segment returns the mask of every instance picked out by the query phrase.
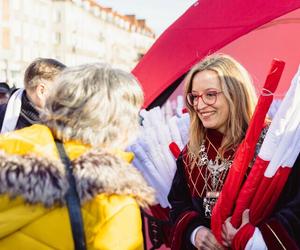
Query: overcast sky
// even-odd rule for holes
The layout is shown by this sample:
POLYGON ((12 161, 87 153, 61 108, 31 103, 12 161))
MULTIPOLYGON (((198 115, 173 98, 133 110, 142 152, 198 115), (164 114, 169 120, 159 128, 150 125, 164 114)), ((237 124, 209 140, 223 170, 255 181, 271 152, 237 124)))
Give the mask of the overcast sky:
POLYGON ((158 36, 170 25, 186 11, 196 0, 98 0, 99 4, 100 4, 106 7, 111 7, 122 14, 135 14, 138 19, 145 19, 148 26, 153 29, 157 36, 158 36))

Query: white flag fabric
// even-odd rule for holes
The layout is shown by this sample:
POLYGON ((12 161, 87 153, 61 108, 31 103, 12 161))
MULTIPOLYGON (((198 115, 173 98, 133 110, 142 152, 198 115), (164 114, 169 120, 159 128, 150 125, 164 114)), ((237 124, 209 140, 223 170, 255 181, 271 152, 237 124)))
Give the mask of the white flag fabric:
POLYGON ((140 137, 127 149, 135 154, 135 159, 133 160, 133 164, 144 176, 147 181, 156 191, 157 202, 163 207, 169 207, 170 205, 167 199, 168 194, 170 190, 172 182, 176 169, 176 160, 171 152, 169 148, 170 143, 175 142, 179 147, 182 150, 188 138, 188 126, 189 121, 188 114, 184 114, 181 116, 174 116, 167 120, 165 118, 162 111, 158 106, 149 111, 143 110, 140 113, 143 118, 143 125, 141 128, 140 137))
POLYGON ((22 95, 24 90, 25 89, 21 88, 17 90, 13 93, 13 94, 9 99, 7 105, 5 114, 1 130, 1 134, 15 130, 17 123, 21 110, 21 103, 22 95))

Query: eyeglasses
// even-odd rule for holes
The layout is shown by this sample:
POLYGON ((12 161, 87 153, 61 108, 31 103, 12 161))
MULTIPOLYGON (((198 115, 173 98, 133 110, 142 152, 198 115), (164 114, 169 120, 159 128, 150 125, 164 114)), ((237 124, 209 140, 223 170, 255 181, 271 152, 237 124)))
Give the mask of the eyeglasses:
POLYGON ((199 98, 201 98, 203 102, 207 105, 212 105, 216 103, 218 94, 222 93, 222 91, 209 90, 207 91, 206 91, 200 95, 199 95, 195 93, 188 93, 187 95, 187 99, 188 103, 192 106, 197 106, 199 102, 199 98))

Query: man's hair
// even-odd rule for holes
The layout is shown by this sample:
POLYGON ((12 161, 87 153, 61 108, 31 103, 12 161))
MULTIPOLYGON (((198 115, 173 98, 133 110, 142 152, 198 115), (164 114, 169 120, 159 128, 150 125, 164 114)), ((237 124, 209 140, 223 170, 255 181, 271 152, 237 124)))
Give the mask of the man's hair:
POLYGON ((139 118, 138 114, 144 99, 143 92, 140 85, 133 75, 124 71, 112 68, 108 65, 104 64, 95 63, 73 67, 69 67, 59 75, 50 94, 47 99, 45 107, 42 113, 42 118, 54 134, 56 138, 63 141, 78 140, 82 142, 93 146, 114 147, 124 149, 128 144, 136 136, 139 129, 139 118))
POLYGON ((37 58, 28 66, 25 72, 24 79, 24 83, 25 89, 33 89, 37 86, 38 86, 39 82, 41 79, 48 80, 52 81, 66 66, 60 62, 54 59, 48 58, 37 58))
POLYGON ((10 88, 8 84, 5 82, 0 82, 0 93, 9 93, 10 92, 10 88))

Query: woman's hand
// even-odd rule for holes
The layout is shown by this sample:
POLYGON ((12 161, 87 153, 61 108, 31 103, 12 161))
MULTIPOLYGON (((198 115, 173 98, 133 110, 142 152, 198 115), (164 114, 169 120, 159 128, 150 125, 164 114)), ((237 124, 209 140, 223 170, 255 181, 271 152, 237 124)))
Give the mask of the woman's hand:
POLYGON ((232 243, 232 241, 234 237, 241 227, 242 228, 245 224, 249 223, 249 209, 246 209, 243 213, 242 217, 242 221, 241 225, 238 229, 234 228, 230 222, 231 218, 232 217, 227 218, 223 225, 222 226, 222 240, 223 238, 222 244, 226 247, 230 247, 232 243))
POLYGON ((220 250, 224 248, 219 244, 214 236, 209 229, 203 226, 197 232, 195 238, 195 245, 198 250, 220 250))

